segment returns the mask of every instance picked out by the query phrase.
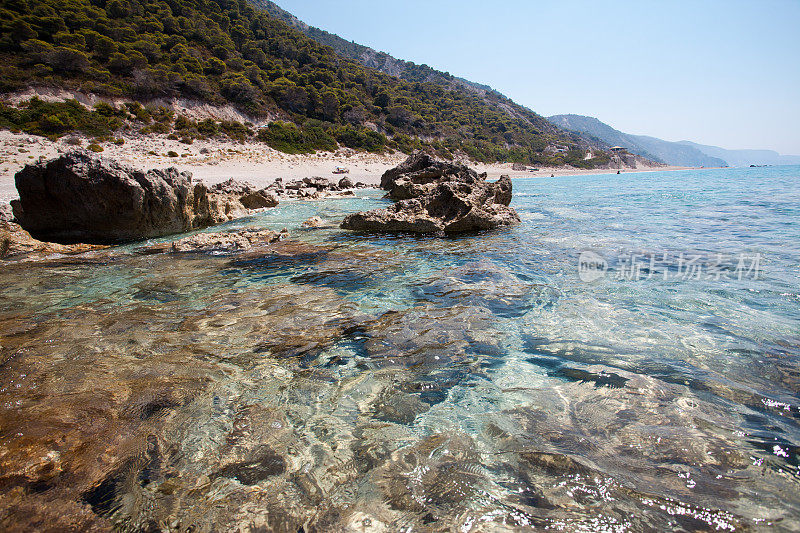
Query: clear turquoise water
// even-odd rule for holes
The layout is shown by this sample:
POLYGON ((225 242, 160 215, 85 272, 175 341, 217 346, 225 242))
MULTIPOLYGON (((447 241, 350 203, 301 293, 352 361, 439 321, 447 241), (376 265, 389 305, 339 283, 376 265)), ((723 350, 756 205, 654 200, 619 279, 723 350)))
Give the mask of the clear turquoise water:
POLYGON ((226 530, 419 530, 504 531, 535 527, 571 531, 800 530, 800 167, 775 167, 515 180, 513 204, 524 222, 515 228, 452 238, 353 234, 336 228, 344 214, 382 205, 379 191, 364 192, 358 199, 289 203, 225 227, 285 228, 307 248, 256 256, 134 255, 131 247, 115 250, 112 258, 5 267, 0 279, 0 491, 5 492, 2 518, 8 527, 57 512, 124 529, 226 530), (587 249, 608 261, 608 271, 596 282, 581 281, 578 256, 587 249), (316 214, 333 225, 322 229, 303 229, 299 223, 316 214), (703 269, 699 278, 678 267, 681 255, 703 269), (638 280, 623 274, 634 254, 642 269, 638 280), (748 267, 758 257, 758 276, 735 269, 741 256, 748 267))

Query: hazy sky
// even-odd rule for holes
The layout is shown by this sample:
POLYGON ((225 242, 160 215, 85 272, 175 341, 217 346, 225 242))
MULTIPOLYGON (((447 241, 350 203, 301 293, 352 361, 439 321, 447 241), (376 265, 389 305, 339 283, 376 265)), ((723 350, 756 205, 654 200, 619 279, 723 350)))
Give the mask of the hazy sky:
POLYGON ((310 24, 402 59, 425 64, 474 81, 489 84, 509 97, 543 115, 571 113, 593 116, 627 133, 646 134, 670 140, 688 140, 730 148, 770 148, 786 154, 800 154, 800 0, 588 1, 552 0, 405 0, 388 2, 379 0, 276 0, 279 5, 310 24))

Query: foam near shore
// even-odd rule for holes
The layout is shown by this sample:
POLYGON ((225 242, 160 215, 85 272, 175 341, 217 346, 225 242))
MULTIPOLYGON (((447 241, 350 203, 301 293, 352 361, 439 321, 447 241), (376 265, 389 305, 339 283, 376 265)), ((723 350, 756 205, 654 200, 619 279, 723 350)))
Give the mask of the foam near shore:
MULTIPOLYGON (((314 176, 332 179, 341 177, 333 173, 339 166, 347 169, 351 181, 377 185, 385 171, 396 166, 407 157, 403 153, 375 154, 359 152, 349 149, 305 155, 289 155, 275 150, 262 143, 219 140, 195 141, 191 146, 163 136, 135 136, 123 137, 124 144, 104 143, 101 155, 142 170, 175 166, 180 170, 192 172, 194 178, 211 185, 233 178, 247 181, 260 188, 270 184, 279 177, 286 181, 314 176), (170 157, 168 152, 174 152, 178 157, 170 157)), ((13 176, 26 165, 42 159, 50 159, 77 147, 71 144, 68 136, 54 142, 46 138, 2 130, 0 134, 0 203, 18 197, 13 176)), ((603 169, 585 170, 568 167, 540 167, 537 172, 513 171, 511 163, 479 164, 469 162, 470 166, 488 174, 489 180, 495 180, 505 173, 512 178, 556 176, 587 174, 616 173, 617 169, 603 169)), ((623 172, 654 170, 677 170, 683 167, 645 167, 638 169, 622 169, 623 172)), ((81 139, 82 146, 87 146, 88 140, 81 139)))

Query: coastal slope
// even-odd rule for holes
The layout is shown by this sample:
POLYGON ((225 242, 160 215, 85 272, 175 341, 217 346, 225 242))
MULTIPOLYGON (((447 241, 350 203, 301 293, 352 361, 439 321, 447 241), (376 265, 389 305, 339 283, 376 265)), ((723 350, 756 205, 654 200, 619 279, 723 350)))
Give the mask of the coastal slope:
MULTIPOLYGON (((6 94, 0 112, 0 126, 53 137, 83 128, 84 122, 75 118, 76 110, 59 108, 33 113, 13 96, 38 88, 54 88, 126 103, 161 104, 189 98, 212 106, 233 106, 248 118, 243 122, 187 122, 186 117, 155 117, 131 106, 127 111, 140 118, 148 133, 171 133, 191 140, 225 134, 232 137, 253 138, 286 153, 310 153, 343 147, 371 152, 427 150, 447 159, 462 154, 478 162, 510 161, 530 164, 595 168, 606 166, 609 157, 600 147, 551 124, 529 109, 518 106, 498 93, 484 90, 464 90, 464 84, 446 82, 428 75, 396 77, 343 56, 266 11, 246 3, 232 3, 219 0, 177 0, 169 4, 135 0, 98 5, 88 0, 36 0, 34 8, 23 2, 6 4, 0 28, 0 93, 6 94)), ((102 141, 117 130, 97 124, 84 132, 102 141)), ((107 125, 128 117, 105 107, 107 125)))

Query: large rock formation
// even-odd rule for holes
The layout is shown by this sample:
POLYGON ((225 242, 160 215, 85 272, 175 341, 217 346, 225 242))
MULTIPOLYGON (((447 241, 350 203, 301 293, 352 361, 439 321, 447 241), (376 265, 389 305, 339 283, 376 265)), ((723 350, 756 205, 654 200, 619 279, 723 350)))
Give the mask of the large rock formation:
POLYGON ((341 224, 341 228, 362 231, 392 232, 401 231, 424 233, 454 233, 489 229, 516 223, 520 220, 514 209, 509 207, 512 196, 512 183, 508 176, 503 176, 495 183, 486 182, 486 174, 480 174, 465 166, 435 160, 427 154, 416 152, 399 166, 389 170, 382 176, 381 187, 389 191, 387 197, 398 202, 386 209, 379 209, 348 215, 341 224))
POLYGON ((238 181, 232 178, 224 182, 212 186, 209 191, 213 194, 236 197, 245 209, 258 209, 276 207, 279 202, 276 196, 268 189, 258 189, 250 183, 238 181))
POLYGON ((213 190, 200 183, 193 183, 191 174, 172 168, 144 172, 110 161, 102 160, 88 153, 77 151, 49 161, 26 166, 15 177, 20 199, 12 202, 13 212, 17 222, 36 239, 53 242, 114 243, 139 240, 184 232, 209 226, 248 214, 249 208, 277 205, 277 199, 265 192, 255 191, 251 186, 229 182, 213 190))

